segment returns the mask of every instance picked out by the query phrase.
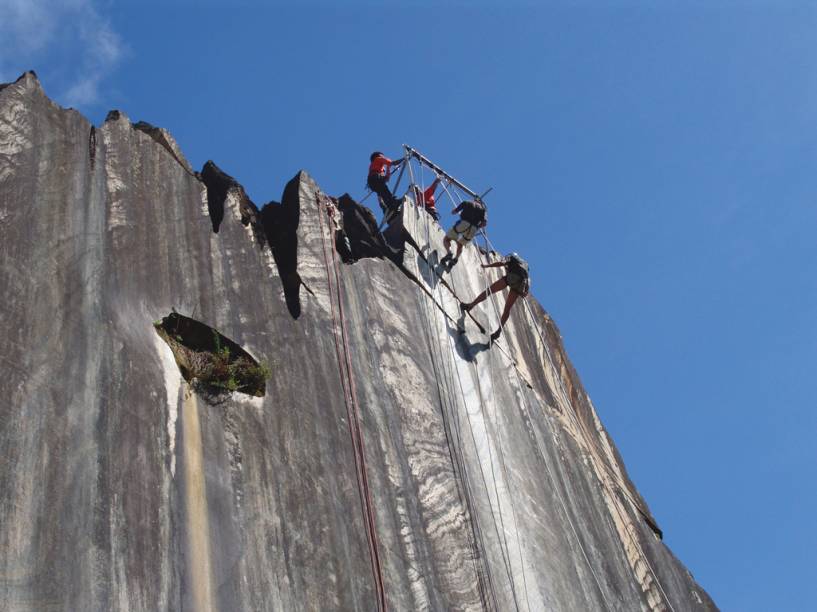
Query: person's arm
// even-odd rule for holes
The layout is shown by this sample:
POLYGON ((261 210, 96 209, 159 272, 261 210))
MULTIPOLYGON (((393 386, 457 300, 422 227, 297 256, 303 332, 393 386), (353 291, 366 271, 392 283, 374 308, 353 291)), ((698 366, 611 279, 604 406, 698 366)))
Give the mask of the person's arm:
POLYGON ((384 158, 386 159, 386 177, 387 181, 390 178, 392 170, 397 168, 404 160, 404 157, 394 161, 388 158, 384 158))
POLYGON ((430 200, 434 193, 439 182, 439 178, 438 178, 424 191, 423 196, 424 201, 430 200))
POLYGON ((483 264, 482 267, 483 268, 504 267, 507 266, 507 263, 503 261, 500 261, 489 264, 483 264))
POLYGON ((457 207, 452 210, 452 214, 456 214, 460 212, 461 211, 463 207, 463 203, 460 203, 457 207))

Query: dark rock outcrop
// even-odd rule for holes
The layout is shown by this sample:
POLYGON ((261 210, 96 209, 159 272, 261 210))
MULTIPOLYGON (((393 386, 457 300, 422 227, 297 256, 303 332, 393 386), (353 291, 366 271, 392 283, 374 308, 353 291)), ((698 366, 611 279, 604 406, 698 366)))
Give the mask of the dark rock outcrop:
POLYGON ((354 259, 373 258, 379 258, 384 256, 386 247, 383 237, 378 228, 378 222, 372 211, 366 207, 356 202, 347 193, 336 199, 336 204, 342 215, 342 226, 349 240, 354 259))
POLYGON ((301 173, 288 183, 284 190, 281 203, 271 202, 265 205, 261 212, 261 220, 280 278, 288 311, 296 320, 301 313, 300 289, 303 284, 298 268, 298 231, 301 203, 299 194, 301 173))
MULTIPOLYGON (((86 119, 49 101, 32 74, 0 89, 0 284, 3 288, 0 396, 0 610, 372 610, 383 600, 392 610, 712 610, 713 603, 656 534, 656 527, 564 352, 557 328, 533 297, 516 307, 499 344, 490 347, 472 319, 460 319, 457 297, 469 300, 490 281, 478 265, 492 256, 468 247, 443 284, 437 268, 443 232, 425 213, 408 204, 400 221, 422 252, 406 246, 401 271, 386 257, 372 215, 348 198, 337 201, 356 264, 343 265, 335 250, 327 197, 304 171, 287 184, 281 202, 256 210, 236 181, 209 164, 196 176, 165 135, 115 114, 94 131, 86 119), (257 358, 275 364, 263 398, 199 394, 182 379, 170 349, 153 330, 153 322, 174 308, 228 335, 257 358)), ((474 313, 489 332, 497 326, 501 295, 474 313)))
POLYGON ((235 197, 237 204, 241 223, 251 228, 257 243, 261 246, 265 245, 266 238, 263 230, 261 217, 256 206, 247 195, 243 187, 231 176, 222 171, 213 161, 207 161, 203 167, 201 173, 197 175, 207 188, 207 203, 213 230, 217 234, 224 215, 225 205, 229 197, 235 197))

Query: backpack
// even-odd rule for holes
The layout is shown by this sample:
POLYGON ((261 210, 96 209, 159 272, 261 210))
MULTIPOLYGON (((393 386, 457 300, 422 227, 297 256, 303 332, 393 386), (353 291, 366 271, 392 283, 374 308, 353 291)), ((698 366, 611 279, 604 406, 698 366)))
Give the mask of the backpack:
POLYGON ((485 206, 481 201, 473 201, 467 200, 462 202, 460 215, 462 219, 475 226, 479 226, 486 220, 487 214, 485 206))
POLYGON ((508 272, 527 280, 529 277, 529 268, 528 263, 517 254, 512 252, 507 259, 508 272))
POLYGON ((530 288, 530 282, 527 262, 520 257, 516 253, 512 253, 506 259, 507 273, 506 279, 509 287, 521 296, 527 296, 530 288))

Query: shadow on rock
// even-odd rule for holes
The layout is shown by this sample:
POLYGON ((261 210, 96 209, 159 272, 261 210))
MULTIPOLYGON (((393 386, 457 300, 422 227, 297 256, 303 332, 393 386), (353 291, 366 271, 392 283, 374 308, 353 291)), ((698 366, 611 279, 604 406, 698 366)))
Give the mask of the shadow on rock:
POLYGON ((260 215, 263 228, 282 282, 286 305, 291 316, 297 320, 301 314, 300 288, 303 283, 297 270, 298 258, 298 238, 297 233, 300 217, 300 192, 301 172, 285 186, 281 203, 270 202, 262 208, 260 215))
POLYGON ((465 321, 463 316, 458 323, 460 327, 448 325, 448 333, 453 338, 455 349, 459 357, 468 362, 474 362, 478 354, 489 349, 491 344, 483 342, 472 343, 469 339, 466 334, 460 331, 464 327, 465 321))
POLYGON ((377 221, 372 211, 368 208, 355 202, 348 194, 344 194, 337 199, 337 205, 342 214, 342 224, 344 232, 349 241, 352 255, 355 260, 366 258, 382 258, 387 248, 382 235, 379 230, 377 221))
POLYGON ((419 251, 416 257, 416 261, 418 268, 421 272, 423 279, 428 286, 430 290, 434 291, 439 283, 444 269, 440 265, 439 256, 436 250, 430 253, 426 260, 419 251))
MULTIPOLYGON (((217 234, 224 217, 225 202, 232 191, 238 199, 239 212, 242 224, 251 227, 257 244, 262 247, 266 241, 259 217, 259 213, 257 207, 248 197, 243 187, 234 178, 223 171, 211 160, 206 162, 198 176, 205 185, 207 190, 208 210, 211 221, 213 232, 217 234)), ((166 142, 162 144, 175 156, 174 152, 166 142)), ((185 167, 177 156, 177 161, 185 167)))

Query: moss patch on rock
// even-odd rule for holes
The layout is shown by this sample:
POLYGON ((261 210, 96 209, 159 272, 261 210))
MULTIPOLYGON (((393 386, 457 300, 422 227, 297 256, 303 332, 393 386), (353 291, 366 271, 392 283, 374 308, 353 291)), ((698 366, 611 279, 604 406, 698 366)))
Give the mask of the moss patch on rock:
POLYGON ((239 345, 206 324, 174 312, 153 324, 155 330, 171 349, 183 377, 189 382, 197 381, 216 392, 239 392, 254 396, 261 397, 265 395, 266 380, 272 374, 267 363, 259 363, 239 345))

